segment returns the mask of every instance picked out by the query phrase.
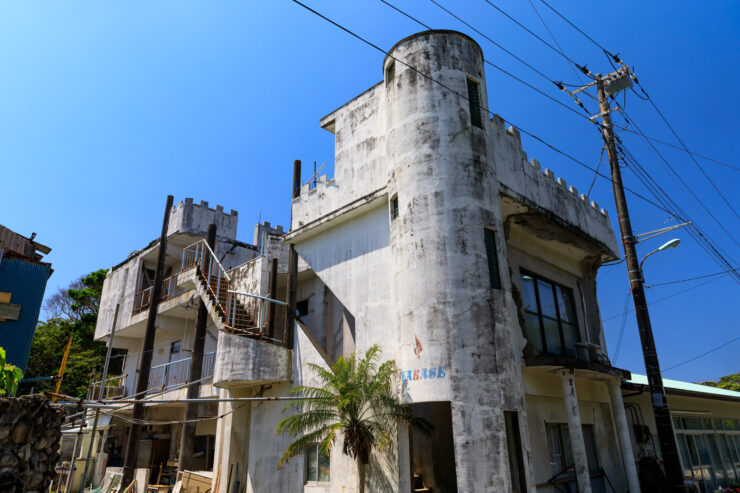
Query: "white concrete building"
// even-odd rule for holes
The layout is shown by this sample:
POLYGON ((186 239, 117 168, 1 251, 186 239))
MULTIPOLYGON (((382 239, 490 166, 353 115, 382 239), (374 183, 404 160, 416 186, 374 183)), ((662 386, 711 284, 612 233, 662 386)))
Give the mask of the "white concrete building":
MULTIPOLYGON (((196 304, 203 299, 210 313, 209 335, 203 343, 212 360, 212 381, 200 386, 200 396, 241 397, 287 396, 293 386, 314 382, 308 362, 329 367, 339 357, 380 345, 384 359, 394 359, 401 369, 398 381, 399 398, 436 427, 430 436, 401 427, 391 455, 372 458, 368 479, 370 492, 574 492, 639 491, 633 446, 635 421, 626 415, 621 386, 631 373, 611 366, 605 345, 596 293, 596 272, 602 263, 619 258, 617 241, 605 211, 524 153, 518 132, 498 117, 486 118, 497 101, 488 99, 481 48, 468 36, 454 31, 426 31, 399 41, 382 64, 382 81, 321 119, 320 125, 335 136, 335 174, 301 186, 300 165, 294 181, 290 231, 258 225, 252 245, 236 241, 236 214, 185 201, 173 209, 167 251, 166 297, 160 305, 151 375, 153 391, 168 390, 152 400, 181 396, 188 377, 179 373, 191 346, 196 304), (212 255, 204 246, 205 227, 213 221, 218 225, 218 241, 212 255), (296 323, 286 305, 295 289, 296 323)), ((358 490, 355 463, 337 448, 328 458, 314 450, 277 471, 277 464, 290 439, 274 433, 284 405, 274 401, 241 401, 203 407, 197 435, 206 436, 203 469, 212 469, 212 492, 350 493, 358 490)), ((125 393, 133 393, 157 245, 156 241, 111 270, 106 281, 96 339, 106 341, 115 323, 114 347, 127 348, 125 393)), ((140 455, 142 468, 178 456, 177 423, 147 429, 149 456, 140 455)), ((150 420, 182 419, 183 403, 149 405, 150 420)))
MULTIPOLYGON (((295 326, 292 354, 237 335, 220 334, 214 384, 227 390, 222 396, 287 395, 291 386, 312 381, 306 362, 329 365, 338 355, 380 344, 385 359, 395 359, 401 368, 398 392, 415 413, 431 420, 436 430, 430 437, 401 429, 393 458, 374 458, 369 491, 412 491, 424 486, 436 492, 577 491, 606 491, 609 482, 619 491, 638 491, 635 467, 619 385, 630 373, 610 366, 597 305, 595 278, 600 263, 618 258, 617 242, 605 212, 524 154, 517 130, 505 128, 501 118, 487 119, 485 108, 495 107, 495 99, 488 103, 481 48, 469 37, 452 31, 428 31, 401 40, 382 63, 384 80, 320 120, 322 127, 335 135, 335 177, 322 176, 294 193, 291 229, 284 238, 306 263, 298 276, 299 323, 295 326)), ((220 477, 219 493, 227 492, 223 479, 238 462, 238 479, 248 492, 356 491, 355 463, 337 451, 325 460, 312 453, 277 472, 276 465, 289 440, 273 432, 282 415, 279 402, 245 404, 218 425, 220 477)))

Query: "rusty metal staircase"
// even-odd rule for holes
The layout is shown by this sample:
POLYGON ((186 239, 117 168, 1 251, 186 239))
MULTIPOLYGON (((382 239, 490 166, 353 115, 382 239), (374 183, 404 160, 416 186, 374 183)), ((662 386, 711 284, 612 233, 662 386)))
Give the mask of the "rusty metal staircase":
MULTIPOLYGON (((274 303, 284 307, 286 303, 253 294, 238 292, 231 289, 231 277, 221 264, 211 249, 203 239, 183 249, 182 272, 193 278, 195 289, 205 304, 212 318, 220 330, 225 330, 235 334, 260 340, 282 346, 286 346, 285 330, 274 330, 274 322, 266 325, 267 303, 274 303), (272 326, 273 330, 267 330, 272 326)), ((275 316, 275 310, 268 311, 275 316)))

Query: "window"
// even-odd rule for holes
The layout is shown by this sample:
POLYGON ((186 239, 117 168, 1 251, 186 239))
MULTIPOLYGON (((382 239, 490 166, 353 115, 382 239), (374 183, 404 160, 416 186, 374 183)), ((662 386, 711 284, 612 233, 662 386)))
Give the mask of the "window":
POLYGON ((524 466, 518 412, 514 411, 504 411, 506 428, 507 445, 510 473, 512 484, 512 492, 517 493, 527 491, 525 470, 524 466))
POLYGON ((318 444, 313 444, 306 451, 306 482, 330 482, 330 457, 322 451, 318 444))
POLYGON ((396 219, 399 215, 398 197, 396 196, 395 196, 391 198, 390 205, 390 212, 391 220, 396 219))
POLYGON ((310 300, 307 299, 299 301, 296 304, 296 316, 299 317, 304 316, 308 314, 309 306, 309 301, 310 300))
POLYGON ((738 420, 728 419, 715 419, 692 417, 681 418, 673 417, 674 427, 682 464, 685 476, 692 478, 699 482, 704 491, 713 491, 719 488, 728 486, 740 478, 740 426, 738 420))
POLYGON ((386 68, 385 79, 386 85, 388 85, 394 80, 395 74, 395 62, 391 61, 386 68))
POLYGON ((175 361, 179 359, 179 355, 181 351, 181 341, 178 340, 171 343, 170 353, 169 360, 171 362, 175 361))
POLYGON ((501 289, 501 285, 497 252, 496 246, 495 231, 485 227, 484 232, 485 245, 488 262, 489 277, 491 289, 501 289))
POLYGON ((467 79, 467 84, 469 108, 471 120, 471 124, 480 128, 483 128, 481 113, 480 100, 479 83, 471 79, 467 79))
MULTIPOLYGON (((577 493, 578 489, 575 473, 573 457, 568 425, 561 423, 546 423, 546 429, 552 476, 552 481, 565 481, 557 486, 561 492, 577 493)), ((582 425, 582 429, 589 471, 591 478, 591 488, 593 493, 606 493, 606 486, 598 459, 597 450, 593 425, 582 425)))
POLYGON ((525 325, 528 339, 539 353, 551 354, 571 357, 575 357, 575 343, 580 341, 579 333, 572 290, 558 284, 544 280, 533 274, 521 272, 522 293, 524 305, 525 325))

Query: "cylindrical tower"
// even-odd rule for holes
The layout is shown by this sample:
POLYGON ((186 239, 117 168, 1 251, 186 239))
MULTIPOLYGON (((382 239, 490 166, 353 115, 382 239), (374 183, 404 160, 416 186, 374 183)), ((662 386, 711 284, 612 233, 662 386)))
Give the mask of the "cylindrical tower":
MULTIPOLYGON (((386 135, 391 223, 393 321, 399 338, 398 364, 401 368, 404 399, 408 402, 451 401, 458 491, 506 491, 509 483, 502 389, 512 368, 501 369, 497 351, 503 332, 497 329, 505 317, 496 310, 505 311, 503 291, 509 289, 508 269, 505 262, 498 186, 488 130, 487 97, 481 47, 466 35, 452 31, 426 31, 406 38, 393 47, 383 63, 386 87, 386 135)), ((505 360, 518 362, 518 357, 505 360)))

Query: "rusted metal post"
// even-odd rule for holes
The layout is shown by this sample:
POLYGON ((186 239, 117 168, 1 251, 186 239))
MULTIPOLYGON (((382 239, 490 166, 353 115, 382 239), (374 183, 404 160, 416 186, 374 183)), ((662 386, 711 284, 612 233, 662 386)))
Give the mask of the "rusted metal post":
POLYGON ((287 291, 287 295, 286 332, 286 345, 289 349, 293 349, 294 339, 294 330, 296 314, 297 294, 298 255, 293 245, 290 245, 287 291))
MULTIPOLYGON (((152 358, 153 345, 156 331, 156 318, 161 294, 167 243, 167 233, 170 215, 174 199, 172 195, 168 195, 166 204, 161 233, 151 301, 149 308, 147 323, 139 368, 139 376, 136 387, 136 393, 140 395, 146 392, 147 388, 152 358)), ((138 454, 141 425, 134 423, 130 428, 127 439, 122 482, 124 487, 128 486, 133 479, 138 454)), ((136 421, 144 419, 144 409, 143 404, 139 402, 134 405, 132 418, 136 421)))
MULTIPOLYGON (((278 264, 278 259, 273 257, 271 264, 271 268, 269 282, 269 292, 268 297, 272 299, 277 299, 278 264)), ((275 303, 270 303, 269 308, 268 333, 271 338, 275 338, 275 329, 276 309, 277 307, 275 303)))
MULTIPOLYGON (((199 303, 194 335, 192 343, 192 349, 189 373, 189 381, 196 382, 202 378, 202 370, 208 315, 207 307, 201 298, 199 303)), ((198 411, 198 403, 189 401, 186 405, 184 421, 181 432, 180 450, 178 464, 178 472, 191 469, 196 425, 194 421, 197 417, 198 411)), ((206 242, 211 249, 215 251, 216 229, 216 224, 209 224, 207 232, 206 242)), ((187 389, 187 399, 195 399, 199 397, 200 384, 190 384, 187 389)))

